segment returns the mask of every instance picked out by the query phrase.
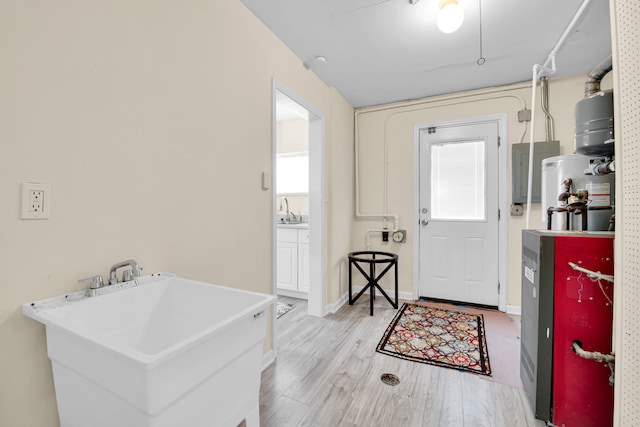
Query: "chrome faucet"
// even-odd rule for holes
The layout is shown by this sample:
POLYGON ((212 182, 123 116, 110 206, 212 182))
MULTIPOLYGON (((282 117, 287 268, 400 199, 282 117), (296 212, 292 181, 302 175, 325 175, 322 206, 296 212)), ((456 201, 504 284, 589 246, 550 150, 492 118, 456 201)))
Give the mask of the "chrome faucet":
POLYGON ((129 266, 131 267, 131 270, 124 270, 122 277, 122 281, 128 281, 140 276, 142 268, 135 260, 131 259, 117 263, 111 267, 110 272, 109 284, 113 285, 118 283, 118 281, 116 273, 118 268, 129 266))
POLYGON ((98 275, 99 276, 94 276, 84 279, 79 280, 78 283, 82 283, 86 282, 90 284, 90 288, 87 291, 87 296, 92 297, 96 295, 98 289, 104 287, 103 279, 102 276, 98 275))
POLYGON ((286 215, 287 213, 286 221, 289 222, 291 221, 291 216, 289 208, 289 205, 288 201, 286 197, 282 197, 280 203, 279 210, 282 211, 283 209, 283 202, 285 203, 286 207, 286 215))

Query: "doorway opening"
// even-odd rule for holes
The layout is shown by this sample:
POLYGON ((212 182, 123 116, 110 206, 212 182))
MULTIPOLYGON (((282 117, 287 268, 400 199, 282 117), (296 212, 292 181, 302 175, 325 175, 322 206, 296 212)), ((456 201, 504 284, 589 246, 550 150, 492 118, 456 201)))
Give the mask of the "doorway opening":
POLYGON ((415 177, 416 235, 415 253, 414 296, 496 306, 502 311, 506 310, 506 280, 506 221, 503 214, 506 210, 506 144, 500 142, 506 139, 506 115, 498 115, 456 121, 422 124, 416 127, 415 145, 416 171, 415 177))
MULTIPOLYGON (((320 317, 324 316, 324 246, 323 235, 324 220, 322 207, 323 175, 324 118, 292 91, 274 78, 272 90, 272 144, 273 164, 272 185, 273 239, 272 274, 273 294, 306 299, 307 314, 320 317)), ((272 329, 274 357, 276 353, 276 310, 274 309, 272 329)))

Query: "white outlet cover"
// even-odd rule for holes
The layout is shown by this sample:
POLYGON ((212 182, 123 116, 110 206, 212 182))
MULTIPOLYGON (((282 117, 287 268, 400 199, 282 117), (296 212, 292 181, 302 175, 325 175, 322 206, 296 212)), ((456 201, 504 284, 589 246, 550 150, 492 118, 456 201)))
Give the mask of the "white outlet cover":
POLYGON ((22 183, 21 196, 21 219, 50 219, 51 201, 51 186, 47 184, 28 182, 22 183), (37 191, 42 192, 43 196, 41 201, 42 205, 42 211, 35 211, 30 208, 30 193, 33 191, 37 191))

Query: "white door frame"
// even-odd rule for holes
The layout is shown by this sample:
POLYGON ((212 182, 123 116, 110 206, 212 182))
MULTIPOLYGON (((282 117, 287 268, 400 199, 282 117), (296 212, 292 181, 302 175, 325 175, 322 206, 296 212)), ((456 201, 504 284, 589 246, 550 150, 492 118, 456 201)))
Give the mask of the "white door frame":
POLYGON ((414 226, 413 233, 415 237, 413 247, 414 258, 413 269, 413 299, 419 298, 420 257, 420 219, 419 215, 420 203, 420 130, 428 127, 451 126, 462 126, 472 123, 497 121, 499 133, 498 162, 499 185, 498 194, 500 217, 498 228, 499 261, 498 274, 500 286, 499 291, 499 301, 498 306, 499 310, 505 312, 507 308, 507 220, 508 216, 506 183, 507 179, 507 113, 465 118, 447 121, 422 123, 415 125, 414 130, 414 213, 413 220, 414 226))
MULTIPOLYGON (((272 180, 272 215, 276 212, 277 207, 275 166, 277 150, 276 143, 276 90, 281 92, 306 109, 309 113, 309 222, 310 242, 309 247, 310 261, 310 288, 308 298, 308 315, 323 317, 325 304, 324 297, 325 293, 324 284, 325 247, 324 236, 325 217, 323 200, 324 152, 324 117, 281 82, 273 77, 272 82, 272 163, 273 167, 272 180)), ((272 294, 277 296, 276 257, 276 218, 272 217, 272 294)), ((272 331, 274 358, 277 354, 276 347, 276 303, 272 311, 272 331)))

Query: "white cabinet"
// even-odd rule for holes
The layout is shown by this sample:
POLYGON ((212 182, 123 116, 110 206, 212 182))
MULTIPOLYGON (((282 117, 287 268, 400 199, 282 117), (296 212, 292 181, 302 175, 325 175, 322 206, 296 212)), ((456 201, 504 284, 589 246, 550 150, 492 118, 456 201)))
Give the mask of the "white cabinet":
POLYGON ((298 289, 299 291, 308 293, 310 286, 309 261, 309 229, 302 229, 298 231, 298 289))
POLYGON ((308 228, 295 228, 277 227, 277 273, 276 271, 278 294, 307 299, 310 281, 309 268, 309 232, 308 228))
POLYGON ((277 274, 276 272, 278 289, 298 291, 298 255, 297 230, 286 228, 277 228, 277 274))

